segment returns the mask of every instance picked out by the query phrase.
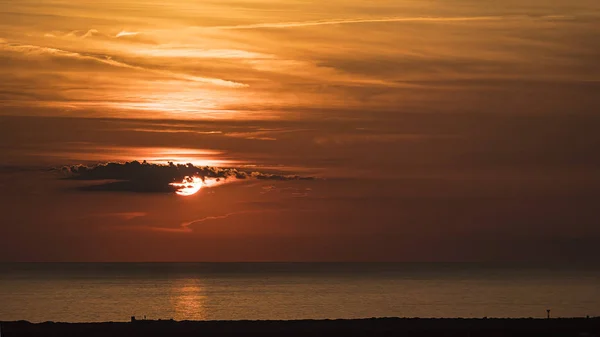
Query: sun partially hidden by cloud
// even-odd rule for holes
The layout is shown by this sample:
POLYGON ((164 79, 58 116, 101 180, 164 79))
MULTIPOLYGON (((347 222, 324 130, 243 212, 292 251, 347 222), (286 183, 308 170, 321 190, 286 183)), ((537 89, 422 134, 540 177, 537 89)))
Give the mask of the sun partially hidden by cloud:
POLYGON ((176 194, 183 196, 190 196, 198 192, 202 187, 202 179, 198 177, 192 177, 186 176, 181 183, 170 183, 169 185, 176 188, 176 194))
POLYGON ((203 188, 214 187, 221 184, 225 183, 227 181, 225 179, 215 178, 217 179, 207 178, 201 179, 203 178, 196 176, 187 176, 180 182, 176 182, 168 184, 176 188, 175 194, 182 196, 189 196, 193 195, 197 193, 203 188))
POLYGON ((196 194, 204 187, 213 187, 228 182, 253 179, 262 180, 288 181, 295 180, 315 180, 315 177, 253 171, 246 171, 234 168, 225 168, 204 166, 199 168, 190 163, 184 165, 171 163, 167 165, 155 164, 145 162, 131 161, 133 162, 99 164, 94 166, 76 165, 64 167, 60 169, 66 180, 93 181, 100 181, 100 184, 78 187, 84 191, 136 192, 147 193, 175 193, 182 196, 190 196, 196 194))

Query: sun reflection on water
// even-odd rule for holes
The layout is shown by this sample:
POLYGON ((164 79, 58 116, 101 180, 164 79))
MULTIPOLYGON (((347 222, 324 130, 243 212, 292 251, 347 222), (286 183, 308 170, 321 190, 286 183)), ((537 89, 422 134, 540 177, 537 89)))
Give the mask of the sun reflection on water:
POLYGON ((206 319, 206 312, 204 303, 206 298, 203 287, 199 280, 195 279, 186 279, 178 282, 172 291, 171 300, 174 308, 176 320, 202 320, 206 319))

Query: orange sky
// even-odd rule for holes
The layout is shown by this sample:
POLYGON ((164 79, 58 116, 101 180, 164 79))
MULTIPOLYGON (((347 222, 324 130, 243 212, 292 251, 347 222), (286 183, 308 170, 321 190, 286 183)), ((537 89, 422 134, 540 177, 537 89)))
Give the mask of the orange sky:
POLYGON ((597 255, 600 185, 599 137, 600 73, 597 33, 600 29, 600 6, 594 1, 374 1, 297 2, 293 1, 111 1, 100 3, 89 1, 0 1, 0 201, 1 261, 284 261, 558 260, 585 259, 597 255), (50 169, 79 164, 89 165, 135 160, 158 164, 174 163, 236 169, 210 175, 199 192, 185 198, 169 189, 185 177, 154 168, 124 175, 120 167, 99 178, 50 169))

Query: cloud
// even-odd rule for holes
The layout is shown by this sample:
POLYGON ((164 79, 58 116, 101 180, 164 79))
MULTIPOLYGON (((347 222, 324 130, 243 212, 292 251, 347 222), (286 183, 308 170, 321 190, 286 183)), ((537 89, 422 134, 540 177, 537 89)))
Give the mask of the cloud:
POLYGON ((143 212, 115 212, 117 213, 113 213, 95 214, 91 216, 94 217, 101 217, 116 218, 124 220, 130 220, 138 218, 147 216, 147 213, 143 212))
POLYGON ((86 39, 85 38, 93 36, 95 34, 99 33, 99 31, 95 29, 92 29, 88 30, 85 34, 81 36, 82 39, 86 39))
POLYGON ((343 145, 363 143, 391 143, 404 141, 411 142, 437 140, 446 140, 459 137, 455 135, 411 134, 409 133, 400 134, 396 133, 382 133, 378 134, 370 133, 359 133, 357 134, 344 134, 321 136, 314 138, 314 143, 321 145, 343 145))
POLYGON ((124 30, 120 32, 114 37, 118 38, 120 37, 135 36, 141 33, 137 32, 132 32, 124 31, 124 30))
POLYGON ((141 227, 141 229, 146 230, 157 231, 161 232, 182 233, 189 233, 193 231, 192 226, 198 224, 226 219, 234 216, 257 213, 275 212, 286 211, 283 209, 264 209, 262 210, 250 210, 240 211, 228 213, 222 215, 208 216, 187 222, 181 223, 180 227, 176 228, 166 227, 141 227))
POLYGON ((146 225, 138 226, 115 226, 111 227, 121 230, 136 231, 152 231, 156 232, 179 233, 189 233, 193 232, 193 225, 209 222, 217 221, 229 218, 234 216, 257 213, 276 212, 285 211, 281 209, 265 209, 263 210, 249 210, 233 212, 228 213, 221 215, 206 216, 198 219, 181 223, 178 227, 166 227, 146 225))
POLYGON ((270 185, 262 187, 262 192, 259 193, 264 194, 266 194, 274 192, 284 193, 288 193, 292 195, 292 197, 296 198, 300 198, 307 197, 312 190, 312 188, 299 188, 293 187, 277 188, 277 187, 273 185, 270 185))
POLYGON ((134 65, 114 60, 109 56, 102 57, 84 54, 48 47, 34 45, 16 44, 8 43, 0 39, 0 51, 5 51, 21 53, 28 55, 49 55, 55 57, 61 57, 92 61, 115 67, 142 71, 164 76, 193 82, 204 83, 227 87, 236 88, 248 87, 247 84, 216 78, 201 77, 183 73, 177 73, 165 70, 152 69, 134 65))
POLYGON ((264 23, 241 25, 220 26, 210 27, 208 28, 217 29, 230 30, 253 29, 268 28, 272 29, 281 28, 289 28, 330 25, 351 24, 372 23, 408 22, 459 22, 482 21, 497 21, 515 19, 540 19, 544 20, 561 19, 566 19, 571 17, 554 15, 550 16, 537 16, 515 15, 513 16, 482 16, 460 17, 399 17, 377 18, 363 18, 339 19, 312 21, 289 22, 269 23, 264 23))
POLYGON ((174 45, 169 44, 151 48, 136 48, 131 50, 131 54, 138 56, 164 58, 178 58, 201 59, 245 59, 268 60, 274 59, 275 55, 263 54, 244 50, 234 49, 206 49, 191 45, 174 45))
POLYGON ((186 133, 204 135, 217 135, 226 137, 246 139, 247 140, 274 141, 278 140, 277 136, 287 134, 311 131, 314 129, 309 129, 271 128, 263 128, 247 127, 247 129, 240 131, 214 130, 201 130, 189 129, 190 125, 148 125, 144 127, 134 127, 122 130, 126 131, 152 133, 186 133))
POLYGON ((251 213, 257 213, 262 212, 264 211, 259 211, 253 210, 255 211, 245 211, 233 212, 222 215, 214 216, 209 216, 191 221, 187 222, 181 224, 181 230, 186 231, 191 231, 190 226, 196 224, 212 221, 226 219, 232 216, 251 213))
MULTIPOLYGON (((72 31, 64 35, 64 37, 74 37, 84 39, 89 37, 93 37, 94 35, 99 34, 99 31, 95 29, 89 29, 88 31, 84 33, 84 32, 77 30, 72 31)), ((50 37, 55 38, 56 34, 51 33, 47 33, 43 35, 46 37, 50 37)))
POLYGON ((182 187, 173 185, 173 183, 179 183, 191 177, 196 177, 205 182, 209 180, 218 183, 227 180, 247 180, 251 179, 281 181, 302 180, 315 180, 311 177, 260 172, 252 172, 240 170, 235 168, 206 167, 198 167, 191 164, 178 164, 170 163, 166 165, 132 161, 133 162, 99 164, 94 166, 76 165, 62 167, 60 170, 68 180, 92 181, 103 181, 99 184, 79 187, 82 191, 104 191, 150 193, 171 193, 178 192, 182 187))

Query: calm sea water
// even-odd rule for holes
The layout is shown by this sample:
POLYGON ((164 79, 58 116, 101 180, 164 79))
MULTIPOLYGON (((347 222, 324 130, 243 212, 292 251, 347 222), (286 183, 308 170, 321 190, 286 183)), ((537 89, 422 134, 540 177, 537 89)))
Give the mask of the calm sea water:
POLYGON ((548 307, 554 316, 600 316, 600 269, 569 267, 518 267, 463 264, 304 264, 270 263, 202 264, 4 264, 0 265, 0 321, 14 320, 83 322, 88 321, 126 321, 133 315, 154 319, 199 320, 346 318, 385 316, 418 317, 544 317, 548 307))

